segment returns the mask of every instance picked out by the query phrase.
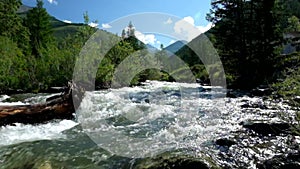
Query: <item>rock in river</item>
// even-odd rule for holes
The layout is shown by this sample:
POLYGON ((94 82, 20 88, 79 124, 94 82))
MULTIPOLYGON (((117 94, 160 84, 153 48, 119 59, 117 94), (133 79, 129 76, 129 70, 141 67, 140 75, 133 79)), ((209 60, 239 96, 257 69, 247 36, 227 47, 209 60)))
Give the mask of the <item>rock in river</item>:
POLYGON ((277 136, 278 135, 287 133, 290 129, 290 124, 286 123, 272 123, 254 122, 242 122, 243 127, 251 130, 259 134, 264 136, 273 135, 277 136))
POLYGON ((204 160, 200 158, 183 155, 177 155, 166 153, 161 154, 155 157, 143 159, 141 161, 137 162, 137 165, 133 168, 136 169, 201 169, 218 168, 216 164, 212 164, 212 162, 207 162, 207 160, 204 160))
POLYGON ((217 139, 215 143, 217 144, 215 145, 224 146, 225 146, 229 148, 230 146, 231 148, 231 146, 236 144, 236 142, 228 139, 226 138, 219 138, 221 139, 217 139))
POLYGON ((258 167, 260 169, 274 169, 272 168, 281 169, 299 169, 300 167, 300 154, 299 152, 295 154, 289 154, 286 156, 284 155, 276 156, 271 159, 264 161, 263 164, 259 164, 258 167))

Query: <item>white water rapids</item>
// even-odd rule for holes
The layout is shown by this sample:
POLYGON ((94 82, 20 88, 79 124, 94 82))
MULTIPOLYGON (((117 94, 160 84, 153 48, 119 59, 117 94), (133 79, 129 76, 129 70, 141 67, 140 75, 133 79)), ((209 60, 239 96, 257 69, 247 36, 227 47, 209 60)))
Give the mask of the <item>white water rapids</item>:
MULTIPOLYGON (((252 97, 244 96, 236 98, 225 98, 226 91, 218 87, 207 87, 196 84, 173 83, 167 82, 147 81, 142 86, 87 92, 79 108, 76 113, 76 120, 60 120, 52 121, 46 124, 32 125, 17 124, 0 128, 0 147, 11 146, 17 145, 26 142, 30 142, 46 140, 59 141, 67 140, 71 138, 83 139, 72 135, 81 135, 78 133, 85 133, 100 148, 113 154, 119 156, 133 158, 140 158, 157 155, 167 151, 171 151, 180 149, 191 150, 192 154, 205 151, 212 152, 211 146, 216 138, 226 137, 230 132, 242 130, 240 123, 249 120, 253 120, 279 122, 283 120, 276 114, 283 111, 289 114, 293 113, 288 105, 281 103, 274 103, 270 100, 264 100, 259 97, 252 97), (246 103, 266 104, 271 109, 250 108, 243 110, 240 106, 246 103), (82 129, 71 130, 79 125, 82 129)), ((44 102, 50 95, 42 95, 34 96, 18 101, 12 103, 4 102, 11 96, 0 96, 0 105, 10 105, 31 104, 44 102)), ((269 153, 268 158, 275 156, 274 152, 262 149, 262 154, 269 153)), ((277 142, 286 139, 283 137, 277 137, 277 142)), ((86 152, 89 158, 94 155, 86 152)), ((79 143, 81 140, 74 140, 79 143)))

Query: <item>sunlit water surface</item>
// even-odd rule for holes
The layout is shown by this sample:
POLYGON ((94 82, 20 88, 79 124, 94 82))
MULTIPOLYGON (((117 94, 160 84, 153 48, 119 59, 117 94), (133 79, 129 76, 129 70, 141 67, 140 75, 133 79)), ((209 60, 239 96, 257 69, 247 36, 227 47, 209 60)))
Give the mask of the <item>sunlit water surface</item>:
MULTIPOLYGON (((185 153, 201 157, 204 153, 220 163, 225 163, 218 156, 219 151, 214 145, 215 139, 227 136, 230 132, 242 130, 241 122, 251 119, 277 122, 282 120, 276 114, 284 109, 287 113, 292 113, 285 104, 269 102, 265 103, 274 109, 253 109, 251 114, 240 107, 247 102, 258 103, 263 102, 262 98, 250 98, 246 96, 237 98, 225 98, 226 90, 219 87, 204 87, 197 84, 190 84, 148 81, 141 86, 129 88, 112 89, 92 92, 87 92, 77 112, 75 120, 55 120, 45 124, 31 125, 17 124, 0 128, 0 168, 6 169, 15 168, 38 168, 43 165, 50 165, 55 168, 130 168, 133 159, 151 157, 165 152, 179 150, 185 153)), ((3 101, 10 96, 0 96, 0 105, 13 105, 43 103, 49 97, 54 95, 35 95, 20 101, 9 103, 3 101)), ((268 158, 274 156, 276 152, 270 150, 268 158)), ((250 161, 249 167, 255 167, 254 161, 250 161)), ((279 137, 273 141, 279 141, 283 138, 279 137)))

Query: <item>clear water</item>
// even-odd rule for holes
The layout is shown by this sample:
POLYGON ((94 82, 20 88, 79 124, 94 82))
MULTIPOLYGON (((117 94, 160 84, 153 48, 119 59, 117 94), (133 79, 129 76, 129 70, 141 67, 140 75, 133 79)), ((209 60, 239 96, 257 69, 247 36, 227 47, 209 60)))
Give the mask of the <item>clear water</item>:
MULTIPOLYGON (((135 159, 150 157, 166 152, 177 150, 182 150, 183 153, 201 157, 204 153, 220 163, 224 163, 218 156, 218 149, 213 146, 214 139, 226 136, 233 131, 242 130, 240 122, 252 119, 267 121, 282 121, 277 115, 279 111, 285 110, 290 113, 289 107, 283 104, 268 102, 268 106, 277 108, 264 110, 258 109, 251 110, 258 113, 250 113, 241 109, 241 105, 250 102, 258 103, 263 102, 262 98, 250 98, 246 96, 238 98, 224 98, 225 90, 221 88, 204 87, 197 84, 185 84, 150 81, 141 86, 130 88, 113 89, 91 92, 87 92, 82 103, 76 113, 76 120, 67 120, 53 121, 46 124, 30 125, 17 124, 0 128, 0 169, 23 168, 40 168, 44 166, 55 168, 132 168, 135 159)), ((44 102, 49 95, 39 95, 27 99, 20 103, 28 104, 44 102)), ((253 163, 250 159, 249 168, 254 167, 253 163)), ((275 151, 271 151, 269 158, 273 156, 275 151)), ((275 138, 275 142, 283 138, 275 138)), ((9 96, 1 96, 0 98, 6 98, 9 96)))

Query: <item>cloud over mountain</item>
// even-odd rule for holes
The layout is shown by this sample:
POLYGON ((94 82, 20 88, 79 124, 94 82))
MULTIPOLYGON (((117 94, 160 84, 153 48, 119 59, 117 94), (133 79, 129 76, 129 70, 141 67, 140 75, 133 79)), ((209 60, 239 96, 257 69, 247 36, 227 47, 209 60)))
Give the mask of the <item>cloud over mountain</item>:
POLYGON ((54 4, 57 5, 59 3, 55 0, 47 0, 50 4, 54 4))

